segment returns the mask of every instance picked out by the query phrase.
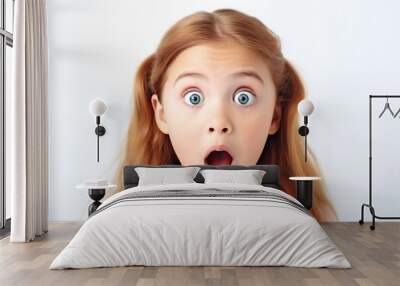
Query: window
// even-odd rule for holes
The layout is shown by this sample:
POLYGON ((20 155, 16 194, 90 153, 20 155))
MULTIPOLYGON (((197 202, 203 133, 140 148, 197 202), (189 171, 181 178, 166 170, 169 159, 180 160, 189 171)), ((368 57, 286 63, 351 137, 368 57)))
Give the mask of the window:
POLYGON ((5 113, 6 97, 11 91, 12 56, 14 20, 14 0, 0 0, 0 64, 1 62, 0 71, 0 237, 9 232, 10 230, 10 218, 11 214, 10 209, 10 194, 6 193, 5 182, 5 136, 5 113))

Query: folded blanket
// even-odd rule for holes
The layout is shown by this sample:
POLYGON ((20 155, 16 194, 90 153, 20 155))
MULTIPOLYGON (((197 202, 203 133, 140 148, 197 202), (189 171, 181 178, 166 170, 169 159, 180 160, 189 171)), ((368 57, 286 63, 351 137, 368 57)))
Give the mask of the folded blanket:
POLYGON ((135 265, 160 266, 192 266, 197 265, 242 266, 283 266, 349 268, 350 264, 314 218, 310 214, 296 199, 277 189, 255 185, 231 184, 209 184, 190 183, 186 184, 139 186, 125 190, 110 197, 91 215, 71 241, 50 265, 50 269, 104 267, 135 265))

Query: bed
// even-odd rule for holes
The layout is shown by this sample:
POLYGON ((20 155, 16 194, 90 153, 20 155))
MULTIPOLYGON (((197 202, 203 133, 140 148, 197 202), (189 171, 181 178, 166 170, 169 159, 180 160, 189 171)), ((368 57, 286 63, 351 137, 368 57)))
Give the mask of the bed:
MULTIPOLYGON (((279 179, 279 167, 275 165, 227 166, 194 165, 202 171, 214 169, 237 170, 242 173, 248 170, 259 170, 264 171, 260 180, 261 184, 205 182, 204 175, 199 171, 191 182, 140 185, 138 171, 142 169, 160 168, 161 166, 132 165, 124 167, 124 190, 107 198, 82 226, 70 242, 53 261, 49 268, 57 269, 128 266, 133 265, 156 266, 273 266, 351 268, 350 263, 304 206, 296 199, 280 190, 279 179)), ((182 167, 175 165, 163 165, 161 170, 182 167)))

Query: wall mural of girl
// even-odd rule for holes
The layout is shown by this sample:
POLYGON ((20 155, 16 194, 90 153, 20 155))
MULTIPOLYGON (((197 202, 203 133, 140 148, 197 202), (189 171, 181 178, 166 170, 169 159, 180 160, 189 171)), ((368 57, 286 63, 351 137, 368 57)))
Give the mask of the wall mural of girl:
MULTIPOLYGON (((302 139, 298 134, 298 120, 297 105, 305 96, 305 90, 299 75, 294 68, 282 54, 279 38, 258 19, 233 9, 220 9, 210 13, 201 11, 181 19, 166 32, 156 51, 145 59, 138 69, 134 82, 132 113, 123 149, 121 164, 117 171, 116 182, 122 190, 122 166, 134 164, 148 164, 153 165, 174 164, 189 165, 204 164, 221 165, 232 164, 239 165, 276 164, 280 166, 282 190, 295 197, 295 184, 287 178, 291 176, 321 176, 315 158, 309 149, 309 161, 304 163, 304 151, 302 139)), ((319 221, 337 220, 336 214, 326 195, 323 180, 315 182, 312 214, 319 221)))

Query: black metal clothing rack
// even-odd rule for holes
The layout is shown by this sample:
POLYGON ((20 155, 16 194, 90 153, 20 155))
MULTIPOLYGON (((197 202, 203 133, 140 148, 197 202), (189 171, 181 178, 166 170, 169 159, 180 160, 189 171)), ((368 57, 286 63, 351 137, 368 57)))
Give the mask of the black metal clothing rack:
POLYGON ((368 207, 372 216, 372 224, 370 227, 371 231, 375 229, 375 219, 383 219, 381 220, 390 219, 400 219, 400 217, 384 217, 376 215, 375 210, 372 203, 372 100, 375 98, 400 98, 400 95, 370 95, 369 98, 369 202, 368 204, 364 203, 362 204, 361 209, 361 219, 359 220, 359 224, 363 225, 364 221, 364 207, 368 207))

